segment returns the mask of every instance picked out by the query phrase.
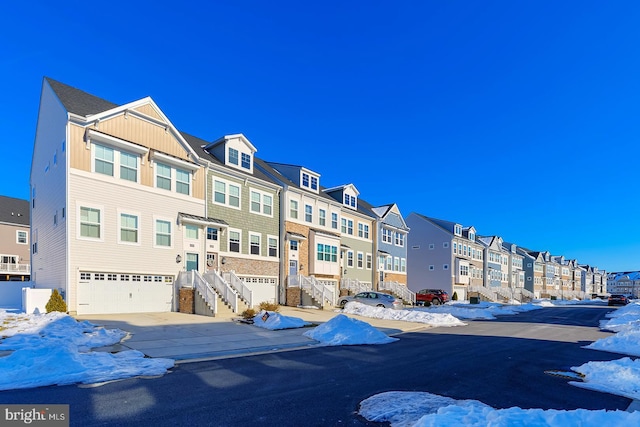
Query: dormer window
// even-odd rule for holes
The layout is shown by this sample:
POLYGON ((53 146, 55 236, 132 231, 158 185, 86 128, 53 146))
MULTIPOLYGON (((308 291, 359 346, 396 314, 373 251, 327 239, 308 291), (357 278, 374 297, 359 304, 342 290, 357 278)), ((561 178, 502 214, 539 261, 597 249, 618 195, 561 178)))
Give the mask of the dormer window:
POLYGON ((474 241, 475 241, 475 233, 471 232, 469 234, 469 240, 474 241))
POLYGON ((241 167, 250 170, 251 168, 251 157, 249 154, 243 153, 240 155, 242 156, 241 161, 242 159, 241 167))
POLYGON ((237 166, 239 161, 238 152, 239 151, 233 148, 229 148, 228 151, 229 154, 228 159, 229 163, 237 166))
POLYGON ((317 193, 319 186, 319 177, 304 171, 300 171, 300 179, 301 187, 312 191, 317 193))
POLYGON ((357 198, 348 194, 344 194, 344 203, 347 207, 348 206, 355 208, 357 203, 357 198))
POLYGON ((462 226, 456 224, 454 227, 454 234, 458 236, 461 236, 462 234, 462 226))

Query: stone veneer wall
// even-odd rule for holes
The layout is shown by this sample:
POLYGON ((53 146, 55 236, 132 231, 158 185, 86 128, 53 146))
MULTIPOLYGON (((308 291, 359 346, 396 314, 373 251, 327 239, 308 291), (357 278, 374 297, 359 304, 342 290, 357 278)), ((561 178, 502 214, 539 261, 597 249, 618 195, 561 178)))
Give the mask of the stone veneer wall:
POLYGON ((195 314, 195 301, 194 297, 195 291, 193 288, 180 288, 179 293, 179 313, 195 314))
POLYGON ((234 271, 238 274, 242 274, 260 276, 270 276, 278 278, 279 274, 279 260, 269 261, 260 260, 229 256, 225 255, 226 262, 220 265, 222 272, 234 271))

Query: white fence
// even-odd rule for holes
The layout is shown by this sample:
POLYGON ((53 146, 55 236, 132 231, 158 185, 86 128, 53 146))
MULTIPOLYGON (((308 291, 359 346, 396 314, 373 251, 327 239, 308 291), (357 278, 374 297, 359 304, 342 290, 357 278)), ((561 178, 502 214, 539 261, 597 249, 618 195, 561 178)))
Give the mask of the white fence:
POLYGON ((416 299, 415 293, 407 288, 407 286, 398 282, 392 281, 384 281, 380 283, 379 290, 386 290, 390 291, 394 294, 399 296, 403 301, 407 301, 413 305, 415 305, 416 299))
POLYGON ((314 299, 324 305, 326 303, 336 306, 336 293, 333 287, 319 281, 314 277, 309 277, 301 275, 288 276, 288 287, 299 287, 307 292, 314 299))
POLYGON ((340 284, 340 288, 345 289, 356 294, 362 292, 373 291, 372 283, 363 283, 356 279, 352 279, 342 278, 340 284))
POLYGON ((14 281, 2 281, 0 284, 0 308, 14 310, 22 310, 22 288, 30 288, 33 286, 32 282, 14 281))

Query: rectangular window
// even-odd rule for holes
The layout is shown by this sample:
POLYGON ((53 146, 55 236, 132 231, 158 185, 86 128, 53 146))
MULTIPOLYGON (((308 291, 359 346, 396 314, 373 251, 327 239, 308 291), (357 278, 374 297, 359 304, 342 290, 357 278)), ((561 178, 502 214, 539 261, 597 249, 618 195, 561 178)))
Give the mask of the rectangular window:
POLYGON ((347 222, 346 218, 342 218, 341 221, 341 232, 346 234, 347 228, 347 222))
POLYGON ((172 243, 171 242, 171 222, 162 220, 156 220, 156 237, 155 241, 157 246, 161 246, 170 247, 172 243))
POLYGON ((18 244, 28 244, 28 242, 27 231, 24 231, 20 230, 16 232, 16 240, 18 244))
POLYGON ((237 231, 230 231, 229 234, 229 251, 239 253, 240 251, 240 233, 237 231))
POLYGON ((272 196, 268 195, 263 195, 263 214, 271 216, 272 215, 273 207, 273 200, 272 196))
POLYGON ((235 185, 229 184, 229 205, 236 208, 240 206, 240 187, 239 187, 235 185))
POLYGON ((80 207, 80 235, 83 237, 95 238, 97 239, 101 238, 101 211, 97 209, 85 207, 80 207))
POLYGON ((347 251, 347 266, 349 267, 353 267, 354 263, 354 255, 353 251, 347 251))
POLYGON ((399 271, 399 259, 398 257, 394 257, 394 271, 399 271))
POLYGON ((247 169, 251 169, 251 157, 249 154, 243 153, 241 155, 241 167, 247 169))
POLYGON ((261 236, 256 234, 250 234, 250 253, 254 255, 260 255, 260 244, 261 236))
POLYGON ((366 269, 370 270, 371 268, 372 270, 372 255, 370 254, 366 254, 366 269))
POLYGON ((130 154, 125 152, 120 152, 120 178, 128 181, 137 182, 138 156, 130 154))
POLYGON ((95 172, 103 174, 110 176, 114 176, 114 150, 111 148, 96 144, 94 144, 95 158, 95 172))
POLYGON ((156 163, 156 187, 162 189, 171 190, 171 167, 160 163, 156 163))
POLYGON ((364 265, 364 254, 360 252, 358 252, 357 255, 357 268, 359 269, 363 269, 364 265))
POLYGON ((212 240, 217 241, 218 239, 218 229, 213 227, 208 227, 207 230, 207 240, 212 240))
POLYGON ((318 189, 318 179, 319 178, 311 176, 311 189, 316 190, 318 189))
POLYGON ((251 191, 250 198, 250 208, 252 212, 259 213, 261 212, 261 197, 260 193, 253 191, 251 191))
POLYGON ((294 200, 290 200, 290 217, 293 219, 297 219, 298 217, 298 202, 294 200))
POLYGON ((382 241, 386 243, 392 243, 392 232, 390 229, 384 228, 382 230, 382 241))
POLYGON ((226 184, 223 182, 215 180, 214 185, 214 201, 217 203, 225 204, 226 202, 226 184))
POLYGON ((310 223, 313 222, 313 209, 311 205, 305 205, 305 221, 310 223))
POLYGON ((298 241, 294 240, 290 240, 290 250, 293 251, 298 251, 298 241))
POLYGON ((353 235, 353 220, 348 220, 347 223, 347 234, 352 235, 353 235))
POLYGON ((268 256, 273 257, 277 257, 278 255, 278 241, 277 239, 272 237, 268 237, 268 256))
POLYGON ((393 257, 390 256, 386 257, 386 268, 384 268, 388 271, 392 271, 392 258, 393 257))
POLYGON ((185 225, 185 237, 188 239, 198 239, 198 227, 194 225, 190 224, 186 224, 188 225, 185 225))
POLYGON ((190 193, 190 184, 191 176, 190 172, 178 169, 176 169, 176 192, 187 195, 191 194, 190 193))
POLYGON ((120 242, 138 243, 138 218, 136 215, 126 214, 120 214, 120 242))
POLYGON ((358 223, 358 237, 364 237, 364 224, 360 223, 358 223))
POLYGON ((337 230, 338 226, 338 214, 333 212, 331 214, 331 228, 337 230))
POLYGON ((397 232, 395 234, 395 245, 397 246, 404 247, 405 236, 403 233, 397 232))
POLYGON ((239 163, 239 161, 238 150, 231 148, 229 148, 228 151, 229 155, 229 159, 228 160, 230 164, 238 165, 239 163))
POLYGON ((400 260, 400 264, 401 272, 406 272, 406 260, 405 258, 401 258, 400 260))
POLYGON ((319 209, 319 225, 322 226, 326 226, 326 211, 323 209, 319 209))
POLYGON ((303 173, 302 176, 302 186, 305 187, 309 187, 309 175, 305 173, 303 173))

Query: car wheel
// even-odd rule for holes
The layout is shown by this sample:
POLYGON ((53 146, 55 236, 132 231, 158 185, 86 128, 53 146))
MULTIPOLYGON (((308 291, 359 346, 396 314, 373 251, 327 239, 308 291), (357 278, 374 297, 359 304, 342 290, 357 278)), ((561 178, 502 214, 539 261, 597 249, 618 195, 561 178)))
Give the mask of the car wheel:
POLYGON ((380 307, 383 308, 386 307, 382 304, 377 304, 376 307, 380 307))
POLYGON ((346 300, 342 300, 339 302, 339 306, 342 308, 344 308, 347 302, 346 300))
POLYGON ((435 298, 431 301, 432 306, 433 305, 436 306, 441 304, 441 301, 439 299, 435 298))

